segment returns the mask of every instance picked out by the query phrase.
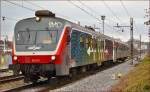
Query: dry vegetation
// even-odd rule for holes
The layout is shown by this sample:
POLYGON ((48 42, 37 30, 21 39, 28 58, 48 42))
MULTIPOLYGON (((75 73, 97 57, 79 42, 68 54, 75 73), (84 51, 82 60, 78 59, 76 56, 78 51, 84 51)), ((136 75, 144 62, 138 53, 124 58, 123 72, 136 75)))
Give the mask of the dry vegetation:
POLYGON ((141 63, 135 67, 136 68, 122 78, 120 82, 112 88, 112 92, 150 92, 150 61, 147 56, 146 58, 145 56, 145 58, 142 63, 141 63))

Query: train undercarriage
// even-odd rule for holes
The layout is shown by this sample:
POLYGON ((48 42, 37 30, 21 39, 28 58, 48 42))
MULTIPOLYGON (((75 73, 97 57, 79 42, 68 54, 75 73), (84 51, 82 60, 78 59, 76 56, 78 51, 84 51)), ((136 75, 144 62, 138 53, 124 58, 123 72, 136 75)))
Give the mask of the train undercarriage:
POLYGON ((35 82, 39 79, 40 79, 40 75, 42 77, 48 78, 52 78, 50 77, 55 76, 55 68, 54 64, 13 64, 15 65, 11 65, 8 67, 12 70, 13 70, 14 75, 18 75, 20 72, 25 76, 24 79, 25 83, 26 82, 30 81, 35 82))
MULTIPOLYGON (((56 74, 55 65, 53 64, 12 64, 14 65, 10 65, 9 67, 12 71, 13 69, 14 75, 18 75, 20 72, 25 76, 24 79, 25 82, 37 82, 38 78, 39 80, 41 76, 42 77, 49 79, 52 77, 59 77, 56 74)), ((77 72, 87 72, 85 71, 96 69, 98 67, 97 63, 92 64, 88 65, 87 65, 75 67, 74 68, 70 68, 70 72, 68 76, 67 74, 67 78, 69 75, 69 77, 73 77, 74 74, 75 76, 77 72)), ((123 57, 125 58, 121 58, 117 59, 117 62, 113 62, 112 60, 106 61, 103 62, 102 65, 107 64, 107 65, 110 64, 116 63, 120 61, 124 62, 127 58, 128 57, 123 57)))

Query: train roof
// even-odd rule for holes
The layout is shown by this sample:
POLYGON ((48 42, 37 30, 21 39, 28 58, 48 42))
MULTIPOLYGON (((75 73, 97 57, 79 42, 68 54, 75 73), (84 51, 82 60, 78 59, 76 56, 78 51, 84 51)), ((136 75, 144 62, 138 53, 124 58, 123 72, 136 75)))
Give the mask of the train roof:
POLYGON ((91 34, 95 36, 95 38, 98 38, 105 39, 117 42, 125 45, 128 46, 126 43, 120 40, 116 39, 112 37, 110 37, 99 32, 95 31, 94 31, 91 29, 81 26, 77 24, 61 18, 58 19, 61 19, 67 22, 71 25, 72 28, 77 28, 75 29, 81 30, 87 33, 91 34))
MULTIPOLYGON (((58 20, 64 21, 65 25, 69 25, 73 28, 80 30, 78 31, 83 31, 84 32, 92 35, 93 37, 94 35, 94 39, 95 38, 105 39, 117 42, 125 45, 128 46, 126 43, 120 40, 114 39, 116 38, 110 37, 108 36, 103 34, 96 31, 93 31, 93 30, 82 26, 77 24, 65 19, 57 17, 51 17, 49 18, 54 18, 58 20)), ((21 20, 18 22, 16 23, 18 23, 28 20, 35 18, 37 17, 31 17, 33 18, 28 18, 21 20)))

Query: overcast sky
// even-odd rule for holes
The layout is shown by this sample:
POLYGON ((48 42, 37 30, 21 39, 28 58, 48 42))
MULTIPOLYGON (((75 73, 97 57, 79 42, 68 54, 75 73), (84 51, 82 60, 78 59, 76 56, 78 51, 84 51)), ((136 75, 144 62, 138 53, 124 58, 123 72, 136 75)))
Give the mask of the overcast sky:
POLYGON ((5 16, 6 17, 5 21, 1 21, 1 34, 4 35, 9 35, 9 39, 12 40, 13 33, 16 22, 22 19, 30 17, 33 17, 36 10, 43 9, 51 10, 52 12, 56 13, 56 16, 64 18, 76 23, 79 21, 80 22, 82 26, 87 25, 91 26, 96 25, 96 27, 100 27, 102 33, 102 24, 101 20, 100 22, 96 19, 87 14, 80 9, 73 5, 74 4, 75 4, 88 12, 97 18, 101 19, 100 15, 105 15, 106 17, 105 24, 106 22, 105 29, 105 34, 112 37, 119 38, 124 41, 125 41, 129 40, 130 36, 130 32, 129 28, 124 28, 124 32, 119 31, 122 30, 112 27, 115 26, 117 22, 121 25, 130 25, 130 17, 131 15, 134 19, 134 38, 139 39, 139 36, 141 33, 142 37, 142 41, 148 41, 148 26, 144 25, 144 22, 149 19, 144 17, 146 13, 145 9, 148 9, 148 1, 122 1, 122 2, 118 0, 118 1, 91 1, 64 1, 18 1, 8 0, 11 2, 7 2, 2 0, 1 5, 1 16, 5 16), (21 6, 13 5, 15 4, 19 4, 21 6), (29 9, 22 8, 25 7, 29 9), (88 8, 86 7, 90 7, 90 9, 88 8))

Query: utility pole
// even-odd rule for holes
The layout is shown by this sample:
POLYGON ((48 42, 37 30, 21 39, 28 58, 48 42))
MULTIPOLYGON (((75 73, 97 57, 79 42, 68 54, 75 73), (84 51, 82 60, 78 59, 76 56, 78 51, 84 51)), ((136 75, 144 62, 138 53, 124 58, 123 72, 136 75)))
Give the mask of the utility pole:
POLYGON ((123 28, 127 27, 130 28, 130 41, 131 39, 130 46, 130 52, 131 62, 130 63, 132 66, 133 62, 133 53, 134 55, 133 50, 133 18, 130 18, 130 26, 120 26, 118 23, 117 26, 113 26, 119 28, 123 28))
MULTIPOLYGON (((2 26, 2 21, 1 20, 3 19, 0 19, 0 40, 1 42, 1 33, 2 27, 1 24, 2 26)), ((0 5, 2 5, 1 0, 0 1, 0 5)), ((0 18, 1 18, 1 13, 0 14, 0 18)), ((0 10, 1 11, 1 8, 0 10)), ((0 52, 0 54, 1 54, 1 53, 0 52)))
MULTIPOLYGON (((105 16, 103 15, 102 14, 101 19, 103 23, 102 22, 103 26, 103 36, 105 33, 104 28, 104 24, 105 16)), ((105 39, 103 43, 103 49, 105 53, 105 43, 106 45, 105 41, 105 39)))
POLYGON ((148 33, 149 41, 148 48, 148 52, 149 62, 150 60, 150 0, 149 1, 149 8, 147 12, 146 10, 147 15, 146 13, 146 17, 148 17, 148 21, 144 22, 145 25, 149 25, 149 29, 148 33))
POLYGON ((130 18, 130 30, 131 34, 130 32, 131 40, 131 57, 132 61, 131 59, 131 64, 133 64, 133 18, 130 18))
POLYGON ((142 43, 141 38, 141 34, 140 37, 140 62, 141 60, 141 47, 142 43))
POLYGON ((149 14, 149 21, 148 19, 149 23, 149 30, 148 34, 149 38, 149 47, 148 45, 149 51, 148 49, 149 61, 150 59, 150 0, 149 1, 149 12, 148 10, 149 14))
POLYGON ((104 33, 104 24, 105 16, 103 15, 102 14, 101 19, 103 23, 102 22, 103 26, 103 35, 104 33))

